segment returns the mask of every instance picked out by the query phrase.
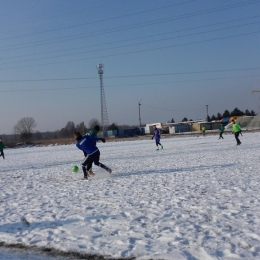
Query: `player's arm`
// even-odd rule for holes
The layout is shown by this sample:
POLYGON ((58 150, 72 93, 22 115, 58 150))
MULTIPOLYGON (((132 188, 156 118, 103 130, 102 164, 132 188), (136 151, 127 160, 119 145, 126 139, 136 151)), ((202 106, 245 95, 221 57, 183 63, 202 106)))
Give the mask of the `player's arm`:
POLYGON ((84 152, 84 151, 80 145, 78 144, 76 144, 76 147, 84 152))
POLYGON ((104 143, 107 141, 103 138, 93 137, 90 138, 93 140, 98 141, 102 141, 104 143))

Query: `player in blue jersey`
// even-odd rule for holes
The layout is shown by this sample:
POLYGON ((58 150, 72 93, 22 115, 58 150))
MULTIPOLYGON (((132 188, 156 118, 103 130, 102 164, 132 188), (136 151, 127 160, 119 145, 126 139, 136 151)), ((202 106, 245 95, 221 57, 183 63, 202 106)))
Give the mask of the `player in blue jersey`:
POLYGON ((152 126, 154 127, 153 135, 151 139, 155 138, 156 146, 157 146, 157 150, 159 150, 159 146, 157 145, 160 145, 162 150, 163 148, 163 147, 161 143, 160 142, 160 137, 161 133, 160 130, 155 126, 157 125, 152 126))
POLYGON ((82 168, 84 175, 84 179, 87 180, 88 178, 88 172, 93 162, 94 162, 94 164, 106 170, 111 174, 112 170, 103 164, 99 162, 100 156, 100 152, 98 148, 96 146, 94 142, 101 140, 105 144, 106 140, 102 138, 92 137, 87 135, 82 137, 80 133, 78 132, 74 132, 74 136, 77 142, 76 145, 80 150, 84 151, 87 155, 84 160, 82 164, 82 168))
MULTIPOLYGON (((87 133, 86 134, 86 135, 94 137, 97 137, 98 133, 100 129, 99 125, 95 125, 94 127, 95 128, 91 130, 87 133)), ((92 169, 92 163, 90 163, 90 167, 88 173, 89 178, 90 176, 94 176, 95 175, 92 169)), ((83 152, 85 157, 87 156, 87 154, 84 150, 83 152)), ((96 146, 96 141, 95 140, 93 141, 96 146)))

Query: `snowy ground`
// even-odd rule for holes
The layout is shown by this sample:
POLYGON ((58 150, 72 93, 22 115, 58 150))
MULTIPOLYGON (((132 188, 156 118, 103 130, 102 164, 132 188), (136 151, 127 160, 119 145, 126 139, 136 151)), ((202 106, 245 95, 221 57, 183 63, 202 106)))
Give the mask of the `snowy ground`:
MULTIPOLYGON (((94 166, 97 175, 90 181, 82 181, 83 172, 73 173, 71 169, 73 165, 79 165, 84 154, 73 145, 16 149, 5 150, 6 160, 0 159, 0 241, 10 244, 21 243, 28 246, 36 246, 46 248, 53 248, 64 251, 75 251, 84 254, 93 254, 119 258, 136 257, 140 259, 169 259, 173 260, 222 259, 260 259, 260 194, 259 190, 260 178, 260 133, 246 133, 241 139, 243 145, 237 146, 233 135, 224 135, 225 140, 218 140, 218 136, 193 137, 162 139, 164 150, 155 151, 155 144, 153 140, 98 143, 101 153, 101 161, 113 169, 112 176, 94 166)), ((4 256, 4 249, 0 247, 0 255, 4 256)), ((29 258, 9 258, 13 259, 31 259, 29 258)))
POLYGON ((69 260, 73 259, 78 260, 78 258, 70 258, 58 255, 53 256, 49 254, 35 250, 30 249, 22 249, 0 248, 0 259, 3 260, 69 260))

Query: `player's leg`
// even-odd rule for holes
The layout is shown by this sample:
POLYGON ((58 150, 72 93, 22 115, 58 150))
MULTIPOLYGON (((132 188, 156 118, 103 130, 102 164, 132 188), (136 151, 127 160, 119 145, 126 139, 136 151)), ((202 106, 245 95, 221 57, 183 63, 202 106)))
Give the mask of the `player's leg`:
POLYGON ((158 142, 158 145, 162 146, 161 147, 162 150, 163 148, 163 147, 161 143, 160 144, 160 139, 158 142))
POLYGON ((235 132, 235 136, 237 143, 237 145, 240 145, 241 143, 238 137, 239 136, 239 132, 237 132, 236 134, 235 132))
POLYGON ((84 178, 88 178, 88 172, 90 168, 90 164, 91 166, 93 162, 93 159, 91 155, 87 155, 84 160, 82 164, 82 169, 84 174, 84 178))
MULTIPOLYGON (((92 171, 92 161, 89 166, 87 165, 86 164, 85 168, 89 168, 90 170, 88 172, 88 176, 94 175, 94 173, 92 171)), ((85 159, 86 158, 88 154, 84 151, 83 151, 85 159)))
POLYGON ((99 150, 93 154, 93 158, 94 164, 104 169, 110 173, 112 173, 112 170, 108 167, 100 162, 99 163, 100 156, 100 152, 99 150))
POLYGON ((89 178, 91 176, 94 176, 95 175, 92 169, 93 162, 91 162, 88 166, 89 169, 88 174, 89 178))

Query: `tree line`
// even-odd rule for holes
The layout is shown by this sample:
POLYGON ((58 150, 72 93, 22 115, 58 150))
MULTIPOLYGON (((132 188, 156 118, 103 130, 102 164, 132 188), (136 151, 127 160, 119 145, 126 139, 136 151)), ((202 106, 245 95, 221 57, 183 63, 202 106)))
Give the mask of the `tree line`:
MULTIPOLYGON (((94 118, 89 121, 88 126, 83 122, 76 124, 72 121, 68 121, 66 125, 62 128, 58 130, 53 131, 41 132, 38 131, 34 132, 34 130, 37 124, 34 118, 30 117, 25 117, 20 119, 14 127, 14 131, 13 135, 8 135, 8 139, 17 142, 22 142, 36 140, 52 140, 57 139, 72 138, 75 131, 79 132, 83 135, 90 131, 96 125, 100 126, 100 122, 94 118)), ((247 108, 244 112, 236 107, 233 111, 229 112, 228 110, 224 110, 223 114, 219 113, 216 115, 208 116, 207 119, 208 122, 220 120, 227 117, 238 116, 256 116, 256 114, 253 110, 249 111, 247 108)), ((117 125, 116 123, 112 123, 112 124, 106 127, 106 130, 114 130, 134 128, 140 127, 136 125, 117 125)), ((181 122, 193 121, 192 119, 188 120, 188 118, 184 117, 181 122)), ((174 118, 167 123, 175 123, 174 118)))
MULTIPOLYGON (((233 111, 230 112, 227 110, 224 111, 223 114, 222 114, 218 112, 215 117, 214 113, 210 118, 209 114, 207 117, 207 121, 209 122, 213 121, 217 121, 227 117, 240 116, 256 116, 256 114, 253 110, 249 111, 247 108, 244 113, 243 111, 242 111, 236 107, 233 111)), ((187 116, 182 119, 182 122, 193 121, 192 119, 188 120, 187 116)), ((167 122, 171 123, 175 123, 174 119, 173 118, 169 121, 167 122)))
MULTIPOLYGON (((75 131, 79 132, 84 135, 94 128, 95 124, 100 126, 100 121, 94 118, 89 121, 88 126, 83 122, 76 124, 72 121, 68 121, 66 125, 62 128, 58 130, 42 132, 38 131, 35 132, 33 131, 37 125, 35 119, 31 117, 25 117, 20 119, 14 127, 14 134, 8 139, 13 139, 17 142, 22 142, 36 140, 50 140, 59 139, 72 138, 75 131)), ((116 130, 130 128, 134 128, 137 126, 123 125, 117 125, 116 123, 112 123, 112 124, 106 127, 106 130, 116 130)))

